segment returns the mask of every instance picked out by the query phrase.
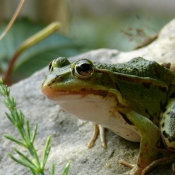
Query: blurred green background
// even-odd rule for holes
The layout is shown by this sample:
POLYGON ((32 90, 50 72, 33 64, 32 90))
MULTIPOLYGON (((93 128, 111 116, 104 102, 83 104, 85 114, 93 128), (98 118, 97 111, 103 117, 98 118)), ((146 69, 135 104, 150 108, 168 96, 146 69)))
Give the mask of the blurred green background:
MULTIPOLYGON (((89 50, 102 48, 117 49, 123 51, 130 51, 158 33, 164 25, 174 18, 175 14, 175 0, 149 0, 145 1, 135 0, 130 1, 128 0, 82 0, 26 0, 16 22, 7 34, 0 42, 0 72, 2 76, 9 64, 8 63, 13 56, 16 50, 23 41, 37 32, 53 21, 60 21, 62 25, 59 31, 41 42, 35 45, 20 55, 13 68, 12 78, 12 83, 24 78, 30 75, 34 72, 46 66, 52 60, 57 57, 64 56, 68 57, 76 55, 89 50)), ((13 15, 20 1, 18 0, 0 0, 0 34, 7 25, 9 20, 13 15)))

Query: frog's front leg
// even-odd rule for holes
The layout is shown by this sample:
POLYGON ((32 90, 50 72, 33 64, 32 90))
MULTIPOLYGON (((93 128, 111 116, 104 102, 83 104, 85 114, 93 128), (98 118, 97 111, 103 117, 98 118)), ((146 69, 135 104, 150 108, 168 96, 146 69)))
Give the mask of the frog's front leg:
POLYGON ((88 148, 94 147, 93 146, 98 136, 99 135, 100 135, 100 139, 103 147, 104 148, 108 147, 106 145, 106 135, 105 128, 102 126, 94 123, 94 132, 92 137, 89 143, 88 144, 88 148))
MULTIPOLYGON (((170 150, 175 152, 175 98, 172 98, 168 101, 165 112, 163 113, 162 114, 160 122, 160 127, 161 131, 162 139, 166 147, 170 150)), ((173 173, 175 173, 175 163, 171 165, 173 166, 172 167, 173 173)))
POLYGON ((144 168, 148 167, 152 162, 156 160, 158 152, 158 148, 157 146, 159 142, 161 136, 160 135, 160 131, 158 127, 151 121, 145 117, 131 110, 129 111, 123 111, 123 112, 128 119, 136 128, 141 138, 140 143, 140 150, 138 158, 137 163, 129 173, 125 173, 131 175, 144 175, 144 171, 143 173, 144 168))

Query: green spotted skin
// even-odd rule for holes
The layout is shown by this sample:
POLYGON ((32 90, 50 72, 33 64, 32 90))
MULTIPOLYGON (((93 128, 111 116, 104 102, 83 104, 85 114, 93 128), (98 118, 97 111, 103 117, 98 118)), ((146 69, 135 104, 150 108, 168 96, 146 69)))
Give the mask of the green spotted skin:
POLYGON ((175 151, 175 98, 172 98, 169 100, 168 101, 165 111, 162 113, 160 121, 160 126, 162 137, 163 140, 167 148, 171 150, 171 151, 175 151))
POLYGON ((159 121, 160 115, 167 103, 167 100, 173 96, 175 88, 175 74, 169 70, 154 61, 149 61, 139 57, 133 59, 126 63, 122 63, 114 65, 95 63, 95 66, 100 69, 106 69, 112 72, 114 72, 115 88, 121 92, 122 96, 126 101, 128 106, 140 114, 148 118, 152 121, 157 125, 159 125, 159 121))

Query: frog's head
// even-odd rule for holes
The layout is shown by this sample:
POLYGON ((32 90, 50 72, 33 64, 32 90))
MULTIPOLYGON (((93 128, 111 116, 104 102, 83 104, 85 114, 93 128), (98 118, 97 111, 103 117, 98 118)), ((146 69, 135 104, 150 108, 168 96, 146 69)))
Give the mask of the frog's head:
POLYGON ((43 94, 47 96, 47 98, 48 98, 55 101, 64 101, 66 96, 69 98, 73 95, 74 97, 79 96, 78 98, 83 97, 87 95, 99 95, 103 97, 103 98, 110 94, 111 94, 115 93, 115 97, 117 93, 117 97, 120 102, 119 98, 121 98, 120 93, 115 90, 114 87, 114 82, 111 74, 105 70, 98 69, 91 61, 87 59, 82 59, 71 63, 65 58, 61 57, 52 61, 49 65, 49 70, 50 74, 45 78, 45 80, 42 85, 42 90, 43 94))

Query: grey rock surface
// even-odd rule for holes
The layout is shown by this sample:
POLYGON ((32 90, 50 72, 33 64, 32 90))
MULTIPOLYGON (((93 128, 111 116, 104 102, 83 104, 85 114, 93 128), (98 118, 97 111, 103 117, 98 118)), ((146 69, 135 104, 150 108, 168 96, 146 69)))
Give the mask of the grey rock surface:
MULTIPOLYGON (((103 150, 99 138, 94 147, 90 149, 87 148, 87 144, 92 135, 92 125, 90 122, 78 120, 64 111, 55 103, 45 98, 40 91, 40 86, 48 72, 46 68, 43 69, 30 77, 16 84, 11 87, 11 93, 15 98, 19 108, 21 109, 29 120, 32 128, 37 122, 39 126, 35 144, 39 154, 42 155, 42 151, 44 148, 45 141, 48 135, 52 135, 52 147, 47 166, 47 174, 49 174, 49 168, 53 162, 56 164, 56 175, 60 175, 64 167, 68 160, 72 161, 69 173, 69 175, 117 175, 130 169, 119 164, 118 161, 122 158, 132 163, 136 162, 139 148, 139 143, 133 143, 125 140, 110 131, 107 132, 107 142, 108 148, 103 150)), ((95 50, 70 58, 71 61, 81 58, 89 58, 94 61, 114 63, 127 61, 136 56, 142 56, 147 59, 151 60, 155 60, 159 62, 171 62, 175 61, 175 20, 173 20, 161 30, 157 39, 152 43, 144 48, 129 52, 121 52, 117 50, 103 49, 95 50)), ((6 111, 4 105, 0 102, 0 175, 12 175, 15 173, 19 175, 26 175, 31 174, 25 168, 12 161, 7 155, 8 152, 13 152, 12 149, 16 146, 2 136, 5 134, 10 134, 17 138, 18 136, 17 132, 5 116, 4 112, 6 111)), ((165 166, 160 166, 156 168, 149 174, 152 175, 171 175, 171 165, 167 165, 165 166)))

